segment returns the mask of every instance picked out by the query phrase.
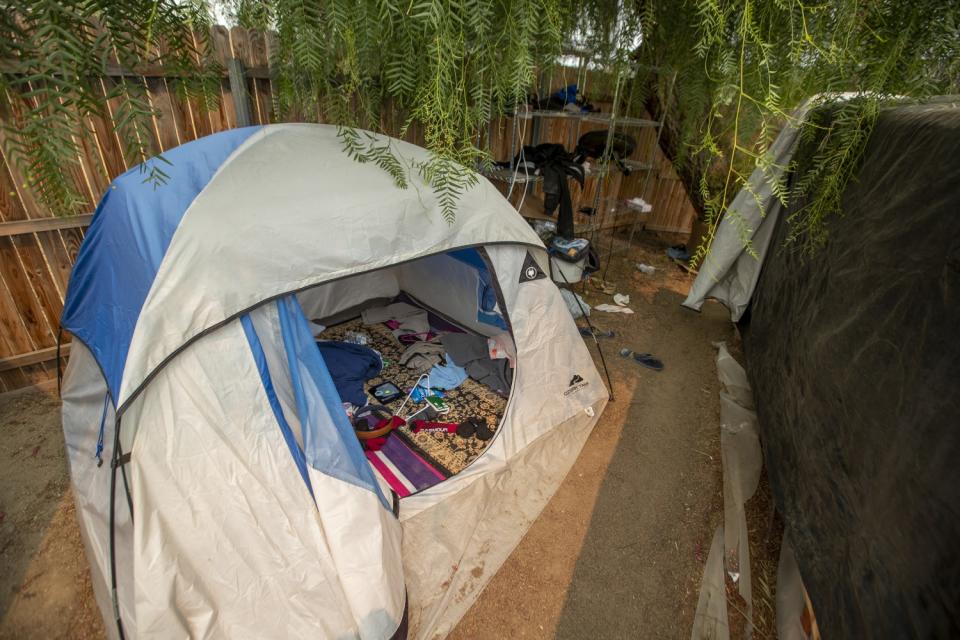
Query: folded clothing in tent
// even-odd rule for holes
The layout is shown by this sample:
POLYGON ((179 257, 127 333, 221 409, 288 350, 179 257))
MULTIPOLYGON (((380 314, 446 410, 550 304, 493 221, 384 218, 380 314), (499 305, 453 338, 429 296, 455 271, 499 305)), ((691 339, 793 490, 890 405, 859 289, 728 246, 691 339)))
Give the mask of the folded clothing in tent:
POLYGON ((440 342, 423 340, 412 343, 403 353, 399 360, 400 363, 410 369, 417 371, 425 371, 436 365, 441 363, 444 351, 444 347, 440 342))
POLYGON ((317 344, 335 386, 342 400, 357 406, 367 405, 367 398, 364 388, 365 383, 379 374, 384 366, 380 354, 368 347, 348 342, 332 341, 320 341, 317 344))
POLYGON ((512 373, 507 359, 491 359, 489 351, 488 339, 483 336, 462 333, 443 335, 441 340, 449 355, 456 362, 461 363, 469 377, 489 387, 498 393, 506 395, 509 391, 512 377, 512 373))

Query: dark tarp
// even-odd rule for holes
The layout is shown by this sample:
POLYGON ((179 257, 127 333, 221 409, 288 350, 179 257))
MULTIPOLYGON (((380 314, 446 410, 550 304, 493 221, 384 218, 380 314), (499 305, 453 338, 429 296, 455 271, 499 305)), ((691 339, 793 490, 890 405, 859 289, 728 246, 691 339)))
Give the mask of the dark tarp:
POLYGON ((830 220, 827 247, 810 259, 782 246, 790 225, 783 216, 755 293, 745 343, 771 482, 824 638, 960 637, 960 109, 939 105, 900 107, 882 112, 856 180, 846 188, 843 216, 830 220))

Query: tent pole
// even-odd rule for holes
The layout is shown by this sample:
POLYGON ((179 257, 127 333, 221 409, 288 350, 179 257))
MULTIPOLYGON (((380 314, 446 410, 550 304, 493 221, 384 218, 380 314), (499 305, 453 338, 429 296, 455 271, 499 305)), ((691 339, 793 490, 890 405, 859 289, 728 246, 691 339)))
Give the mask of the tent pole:
MULTIPOLYGON (((612 403, 615 399, 614 396, 612 383, 600 342, 596 336, 595 330, 587 314, 572 288, 571 288, 570 290, 574 295, 574 300, 579 308, 590 330, 598 351, 607 381, 609 395, 609 399, 612 403)), ((568 288, 570 284, 562 270, 557 269, 568 288)))

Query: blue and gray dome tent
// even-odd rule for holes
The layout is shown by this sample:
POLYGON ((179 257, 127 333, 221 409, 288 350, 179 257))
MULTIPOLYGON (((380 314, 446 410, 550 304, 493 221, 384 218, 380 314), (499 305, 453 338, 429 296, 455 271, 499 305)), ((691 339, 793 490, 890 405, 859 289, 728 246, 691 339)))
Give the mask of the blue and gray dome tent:
MULTIPOLYGON (((446 223, 432 190, 417 179, 404 191, 379 167, 348 161, 332 126, 277 125, 227 131, 167 151, 169 183, 159 188, 144 184, 138 168, 116 178, 99 204, 71 277, 61 325, 75 337, 63 383, 63 421, 78 515, 96 596, 111 635, 181 637, 274 637, 391 638, 407 610, 412 637, 441 637, 453 627, 521 538, 569 469, 607 400, 606 390, 555 285, 541 274, 548 258, 539 239, 492 185, 483 180, 460 198, 455 223, 446 223), (517 355, 503 415, 487 448, 462 471, 396 499, 390 484, 365 457, 314 337, 310 319, 349 318, 374 300, 413 300, 467 334, 491 337, 509 335, 517 355)), ((394 150, 409 161, 424 161, 427 151, 393 139, 394 150)))

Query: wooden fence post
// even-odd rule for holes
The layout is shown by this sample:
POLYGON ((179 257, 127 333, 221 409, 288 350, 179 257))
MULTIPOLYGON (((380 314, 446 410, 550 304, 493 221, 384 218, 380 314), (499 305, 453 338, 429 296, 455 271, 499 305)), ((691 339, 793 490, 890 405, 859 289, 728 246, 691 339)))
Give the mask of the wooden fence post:
POLYGON ((253 124, 251 113, 249 95, 247 89, 246 77, 243 62, 235 57, 231 57, 228 61, 229 82, 236 113, 238 127, 245 127, 253 124))

